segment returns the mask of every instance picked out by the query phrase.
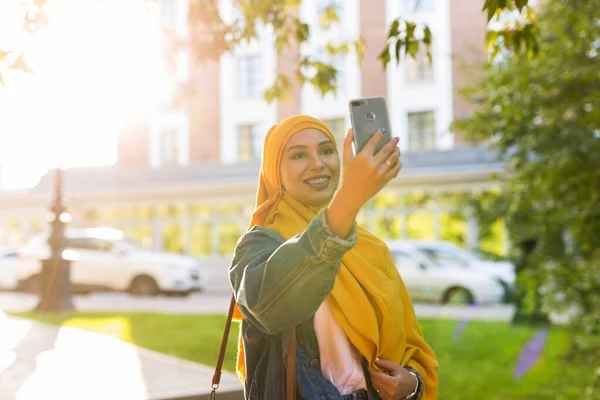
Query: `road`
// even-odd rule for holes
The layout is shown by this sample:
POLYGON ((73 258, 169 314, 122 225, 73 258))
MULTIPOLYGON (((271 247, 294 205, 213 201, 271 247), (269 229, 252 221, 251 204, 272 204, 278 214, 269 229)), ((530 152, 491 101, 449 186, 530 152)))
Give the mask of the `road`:
MULTIPOLYGON (((137 297, 124 293, 98 293, 74 296, 75 307, 80 311, 133 312, 152 312, 176 314, 225 314, 228 309, 230 298, 230 292, 227 274, 229 260, 216 260, 208 264, 207 270, 209 283, 209 289, 202 293, 196 293, 184 298, 163 296, 151 297, 137 297)), ((434 318, 509 321, 512 317, 514 310, 512 305, 481 305, 476 307, 425 303, 415 303, 414 306, 417 316, 423 318, 434 318)), ((39 298, 35 295, 13 292, 0 292, 0 310, 7 312, 19 312, 31 310, 36 306, 39 298)), ((553 322, 562 323, 566 322, 566 316, 551 315, 553 322)))
MULTIPOLYGON (((96 293, 88 295, 74 296, 75 307, 80 311, 97 311, 120 312, 132 311, 143 312, 154 312, 174 314, 226 314, 230 299, 227 293, 220 291, 216 293, 211 291, 204 293, 196 293, 185 298, 161 296, 153 297, 137 297, 122 293, 96 293)), ((415 303, 415 310, 418 316, 426 318, 437 318, 486 320, 509 321, 513 312, 513 307, 504 305, 469 307, 465 306, 444 306, 436 304, 429 304, 415 303)), ((31 310, 36 306, 38 299, 37 295, 11 292, 0 292, 0 309, 6 312, 19 312, 31 310)))

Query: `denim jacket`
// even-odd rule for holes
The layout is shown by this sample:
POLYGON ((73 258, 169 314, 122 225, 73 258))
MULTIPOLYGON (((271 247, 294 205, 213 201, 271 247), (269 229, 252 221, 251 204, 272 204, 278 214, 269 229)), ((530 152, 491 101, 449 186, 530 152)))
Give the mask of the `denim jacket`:
MULTIPOLYGON (((303 232, 286 241, 274 232, 264 227, 256 226, 251 229, 238 241, 229 273, 231 285, 238 305, 244 317, 241 326, 242 339, 245 351, 246 372, 245 399, 285 399, 285 360, 290 327, 296 326, 297 340, 297 396, 303 399, 338 400, 343 399, 336 387, 323 376, 320 369, 318 344, 313 325, 314 314, 333 288, 343 255, 356 244, 357 238, 356 225, 346 239, 337 236, 329 229, 323 209, 303 232)), ((371 385, 365 362, 364 366, 371 399, 379 399, 371 385)))

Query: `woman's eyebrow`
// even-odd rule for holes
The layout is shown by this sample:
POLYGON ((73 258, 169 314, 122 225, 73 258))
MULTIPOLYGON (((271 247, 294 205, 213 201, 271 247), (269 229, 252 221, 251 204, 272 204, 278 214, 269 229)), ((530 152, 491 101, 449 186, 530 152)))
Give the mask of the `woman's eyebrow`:
MULTIPOLYGON (((307 147, 306 145, 302 145, 298 144, 300 145, 296 145, 290 146, 287 150, 288 152, 294 149, 300 149, 298 148, 306 149, 307 147)), ((328 144, 332 144, 334 143, 330 140, 326 140, 326 141, 321 142, 317 145, 320 146, 328 144)))
POLYGON ((298 148, 302 148, 304 149, 308 147, 304 145, 292 145, 294 146, 290 146, 287 150, 288 152, 294 149, 298 148))

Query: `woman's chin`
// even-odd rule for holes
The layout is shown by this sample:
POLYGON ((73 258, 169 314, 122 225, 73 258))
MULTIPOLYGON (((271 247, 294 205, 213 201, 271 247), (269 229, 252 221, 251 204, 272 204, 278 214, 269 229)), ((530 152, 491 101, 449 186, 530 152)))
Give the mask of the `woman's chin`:
POLYGON ((329 194, 330 193, 320 193, 317 195, 309 197, 311 198, 307 198, 302 202, 307 205, 314 207, 325 206, 329 204, 333 196, 333 193, 329 194))

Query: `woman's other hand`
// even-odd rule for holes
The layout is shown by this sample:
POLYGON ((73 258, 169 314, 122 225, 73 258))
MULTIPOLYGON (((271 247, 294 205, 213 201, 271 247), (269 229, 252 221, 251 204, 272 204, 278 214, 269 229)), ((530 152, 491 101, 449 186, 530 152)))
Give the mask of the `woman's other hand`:
POLYGON ((374 370, 370 370, 372 384, 377 391, 382 400, 400 400, 413 393, 418 384, 417 378, 397 363, 386 360, 377 360, 376 365, 385 372, 381 372, 374 370))

